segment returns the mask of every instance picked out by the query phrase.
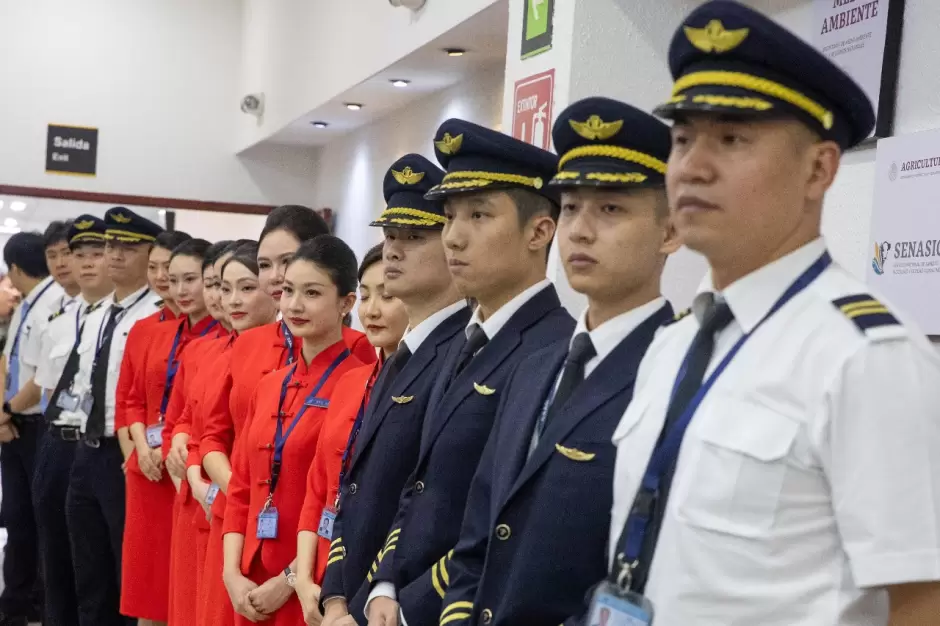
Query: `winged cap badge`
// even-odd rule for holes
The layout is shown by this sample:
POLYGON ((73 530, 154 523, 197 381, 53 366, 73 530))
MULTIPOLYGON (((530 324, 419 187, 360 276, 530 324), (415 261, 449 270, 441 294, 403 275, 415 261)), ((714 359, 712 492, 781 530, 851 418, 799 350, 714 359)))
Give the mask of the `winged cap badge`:
POLYGON ((73 225, 79 230, 85 230, 91 228, 95 222, 91 220, 87 220, 85 221, 77 222, 73 225))
POLYGON ((409 403, 414 400, 414 396, 392 396, 392 401, 397 404, 405 404, 409 403))
POLYGON ((421 172, 414 172, 410 166, 407 166, 401 171, 392 170, 393 176, 398 183, 404 185, 413 185, 418 183, 425 177, 425 173, 421 172))
POLYGON ((115 221, 122 224, 126 224, 132 222, 132 218, 119 213, 113 213, 112 216, 115 221))
POLYGON ((600 116, 596 115, 592 115, 584 122, 579 122, 573 119, 568 121, 574 131, 583 138, 590 140, 606 140, 617 134, 621 129, 623 125, 623 120, 618 120, 610 122, 604 122, 600 116))
POLYGON ((460 134, 453 138, 449 133, 445 133, 442 139, 435 142, 437 149, 444 154, 448 155, 452 155, 458 152, 462 146, 463 134, 460 134))
POLYGON ((745 28, 727 31, 720 20, 713 19, 703 28, 684 27, 685 34, 694 47, 706 53, 723 53, 731 51, 743 43, 749 34, 749 29, 745 28))
POLYGON ((473 386, 474 386, 475 391, 481 395, 486 396, 493 395, 496 390, 488 387, 485 385, 481 385, 475 382, 474 382, 473 386))

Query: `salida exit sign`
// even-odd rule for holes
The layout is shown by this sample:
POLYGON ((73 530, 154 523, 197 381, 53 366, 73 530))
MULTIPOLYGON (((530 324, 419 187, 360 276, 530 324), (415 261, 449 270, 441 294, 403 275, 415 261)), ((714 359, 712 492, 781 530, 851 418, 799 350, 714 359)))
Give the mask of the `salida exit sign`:
POLYGON ((98 129, 86 127, 57 125, 48 125, 46 156, 46 172, 50 173, 95 176, 98 138, 98 129))

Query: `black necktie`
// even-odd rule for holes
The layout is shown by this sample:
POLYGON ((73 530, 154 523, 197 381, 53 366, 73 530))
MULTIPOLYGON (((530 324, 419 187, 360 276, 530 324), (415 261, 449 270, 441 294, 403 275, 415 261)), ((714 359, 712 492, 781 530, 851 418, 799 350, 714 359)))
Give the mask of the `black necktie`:
POLYGON ((573 393, 577 386, 583 382, 586 363, 595 357, 597 353, 589 334, 584 331, 575 336, 570 350, 565 360, 562 376, 549 409, 546 414, 546 419, 539 421, 537 435, 541 436, 549 420, 558 413, 573 393))
MULTIPOLYGON (((665 423, 657 445, 661 444, 664 436, 683 413, 692 399, 702 386, 706 372, 714 350, 716 334, 728 326, 735 317, 724 300, 717 302, 713 301, 703 317, 703 321, 690 347, 684 377, 680 380, 673 398, 668 408, 665 423)), ((633 572, 633 589, 641 593, 645 586, 665 512, 676 466, 674 462, 664 476, 650 517, 639 560, 639 565, 633 572)))
POLYGON ((470 334, 459 355, 453 377, 454 379, 463 371, 473 358, 475 354, 485 346, 489 340, 481 325, 473 324, 470 334))
POLYGON ((381 402, 395 379, 405 366, 410 359, 412 354, 406 344, 402 343, 389 360, 384 364, 373 389, 372 396, 376 398, 376 401, 381 402))
POLYGON ((48 423, 51 424, 58 420, 61 414, 63 409, 58 406, 58 400, 61 393, 66 390, 71 388, 74 378, 78 371, 80 362, 78 347, 78 340, 69 355, 61 376, 53 392, 49 399, 49 403, 45 412, 45 417, 48 423))
POLYGON ((112 305, 102 336, 100 349, 96 351, 97 355, 91 374, 91 390, 93 403, 85 431, 85 438, 90 441, 96 441, 103 437, 105 430, 105 404, 108 364, 110 356, 110 349, 115 328, 119 320, 123 308, 116 305, 112 305))

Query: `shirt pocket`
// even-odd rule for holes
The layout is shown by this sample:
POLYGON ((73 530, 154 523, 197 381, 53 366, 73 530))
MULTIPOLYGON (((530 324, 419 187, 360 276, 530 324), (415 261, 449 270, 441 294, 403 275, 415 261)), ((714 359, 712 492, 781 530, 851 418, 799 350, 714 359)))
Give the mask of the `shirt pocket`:
POLYGON ((691 525, 727 534, 750 538, 761 536, 773 527, 783 486, 790 468, 788 457, 801 426, 797 420, 753 401, 729 400, 723 402, 698 425, 693 424, 688 435, 697 439, 693 443, 698 450, 697 458, 692 458, 693 465, 684 469, 690 476, 678 508, 678 516, 691 525))
POLYGON ((70 344, 59 344, 54 346, 49 353, 49 359, 53 367, 54 371, 63 371, 65 366, 74 345, 70 344))

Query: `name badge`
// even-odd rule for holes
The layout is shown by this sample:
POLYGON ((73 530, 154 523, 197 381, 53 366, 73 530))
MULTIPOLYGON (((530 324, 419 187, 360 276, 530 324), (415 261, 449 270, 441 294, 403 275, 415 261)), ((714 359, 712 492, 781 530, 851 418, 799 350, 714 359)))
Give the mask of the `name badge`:
POLYGON ((588 613, 590 626, 650 626, 653 621, 653 607, 650 601, 643 596, 629 590, 625 591, 607 581, 603 581, 594 593, 588 613))
POLYGON ((209 487, 207 492, 206 499, 206 503, 209 505, 213 504, 220 490, 219 485, 212 483, 209 487))
POLYGON ((317 533, 321 537, 330 540, 332 539, 334 523, 337 516, 336 510, 332 507, 325 507, 322 513, 317 533))
POLYGON ((278 531, 278 513, 276 509, 272 507, 260 513, 258 517, 257 532, 256 539, 277 539, 278 531))
POLYGON ((149 426, 146 430, 146 439, 147 443, 150 448, 158 448, 162 446, 163 440, 163 436, 164 424, 160 423, 160 424, 149 426))
POLYGON ((80 405, 81 412, 88 416, 89 416, 92 411, 94 400, 91 392, 89 390, 82 398, 80 405))
POLYGON ((309 400, 305 403, 308 407, 327 409, 329 406, 329 399, 314 398, 309 400))
POLYGON ((77 396, 64 390, 59 393, 56 399, 56 406, 60 409, 73 412, 77 411, 81 403, 81 399, 77 396))

